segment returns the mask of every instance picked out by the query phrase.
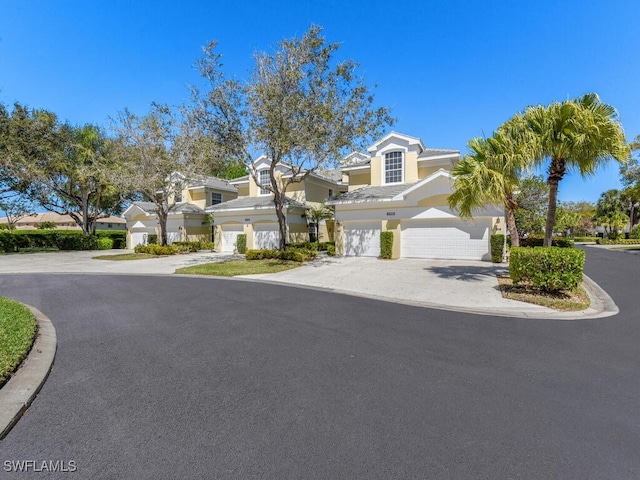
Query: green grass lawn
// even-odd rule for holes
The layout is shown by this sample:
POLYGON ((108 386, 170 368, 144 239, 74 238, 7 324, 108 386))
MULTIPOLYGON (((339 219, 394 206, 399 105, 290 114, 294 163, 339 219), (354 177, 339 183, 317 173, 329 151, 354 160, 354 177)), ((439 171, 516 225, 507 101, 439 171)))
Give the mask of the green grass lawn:
POLYGON ((36 329, 36 324, 35 317, 27 307, 13 300, 2 297, 0 297, 0 386, 4 383, 18 366, 29 350, 34 340, 36 329))
POLYGON ((123 253, 125 254, 103 255, 92 257, 92 259, 104 260, 117 261, 121 261, 136 260, 154 258, 159 258, 159 256, 145 253, 123 253))
POLYGON ((198 265, 177 269, 175 273, 180 274, 192 274, 222 276, 231 276, 257 274, 275 273, 299 267, 303 264, 299 262, 270 259, 263 259, 261 260, 235 260, 198 265))

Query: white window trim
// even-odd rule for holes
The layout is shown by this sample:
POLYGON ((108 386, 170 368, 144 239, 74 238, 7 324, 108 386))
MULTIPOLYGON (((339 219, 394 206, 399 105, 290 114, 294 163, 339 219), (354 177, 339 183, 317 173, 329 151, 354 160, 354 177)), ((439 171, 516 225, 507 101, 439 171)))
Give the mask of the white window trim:
POLYGON ((218 203, 223 203, 224 201, 224 196, 222 193, 216 192, 210 192, 210 204, 213 205, 217 205, 213 203, 213 195, 219 195, 220 197, 220 202, 218 203))
MULTIPOLYGON (((258 191, 258 195, 262 196, 266 196, 271 194, 273 192, 266 190, 263 193, 263 189, 258 185, 257 184, 258 191)), ((265 172, 269 173, 269 169, 267 167, 266 169, 262 169, 257 171, 258 180, 262 183, 264 184, 264 182, 262 182, 262 173, 265 172)), ((269 176, 269 183, 270 181, 270 174, 269 176)))
POLYGON ((405 176, 405 171, 406 151, 399 149, 396 149, 387 151, 381 154, 381 163, 382 161, 381 170, 382 175, 381 182, 382 185, 392 185, 406 183, 404 182, 405 176), (386 156, 392 153, 400 153, 401 157, 401 180, 397 182, 386 182, 386 156))

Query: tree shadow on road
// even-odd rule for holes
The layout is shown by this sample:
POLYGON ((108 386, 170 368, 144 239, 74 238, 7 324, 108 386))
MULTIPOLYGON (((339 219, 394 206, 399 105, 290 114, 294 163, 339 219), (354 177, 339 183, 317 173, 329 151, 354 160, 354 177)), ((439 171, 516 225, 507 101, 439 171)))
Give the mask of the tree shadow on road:
POLYGON ((465 265, 453 265, 445 267, 435 266, 425 268, 424 270, 436 274, 439 278, 448 279, 452 279, 470 282, 475 282, 484 280, 488 277, 495 277, 501 275, 508 275, 509 272, 508 267, 495 265, 485 267, 465 265))

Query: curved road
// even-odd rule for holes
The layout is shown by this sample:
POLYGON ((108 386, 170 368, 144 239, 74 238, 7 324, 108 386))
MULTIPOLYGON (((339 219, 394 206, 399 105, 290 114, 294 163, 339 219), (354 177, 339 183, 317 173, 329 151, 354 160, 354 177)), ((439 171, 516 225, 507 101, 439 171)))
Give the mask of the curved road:
POLYGON ((617 316, 596 320, 561 321, 479 316, 412 307, 314 291, 258 283, 178 277, 67 275, 0 275, 0 293, 34 306, 50 317, 58 332, 58 351, 51 375, 33 405, 0 445, 0 478, 76 478, 356 479, 625 479, 640 478, 640 320, 640 256, 588 248, 586 272, 611 295, 621 310, 617 316), (7 462, 21 460, 75 462, 76 474, 6 473, 7 462))

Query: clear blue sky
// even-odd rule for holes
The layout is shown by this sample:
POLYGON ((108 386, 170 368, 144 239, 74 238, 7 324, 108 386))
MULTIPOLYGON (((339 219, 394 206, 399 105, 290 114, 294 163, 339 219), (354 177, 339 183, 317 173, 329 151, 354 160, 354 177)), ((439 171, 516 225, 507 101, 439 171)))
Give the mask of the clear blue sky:
MULTIPOLYGON (((225 58, 225 71, 243 78, 250 69, 254 50, 269 50, 280 39, 302 35, 312 23, 322 25, 328 41, 341 43, 340 57, 356 59, 369 86, 377 84, 377 103, 390 107, 398 121, 393 130, 420 137, 427 146, 458 149, 465 153, 469 138, 490 133, 506 119, 529 105, 576 97, 592 91, 617 108, 629 140, 640 134, 640 3, 636 0, 542 0, 518 3, 506 0, 342 1, 303 0, 293 1, 126 1, 0 0, 0 102, 11 105, 15 100, 33 107, 50 109, 73 124, 107 124, 107 119, 126 107, 138 114, 146 113, 152 100, 176 105, 189 99, 186 85, 199 82, 192 63, 200 56, 200 46, 215 38, 225 58)), ((560 199, 596 201, 602 191, 620 186, 617 166, 612 165, 585 182, 574 173, 561 183, 560 199)))

